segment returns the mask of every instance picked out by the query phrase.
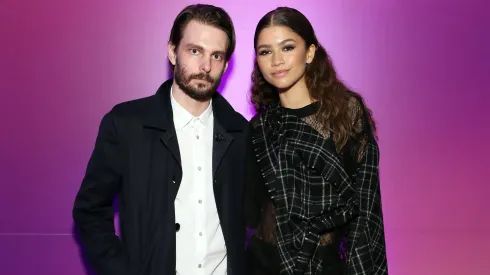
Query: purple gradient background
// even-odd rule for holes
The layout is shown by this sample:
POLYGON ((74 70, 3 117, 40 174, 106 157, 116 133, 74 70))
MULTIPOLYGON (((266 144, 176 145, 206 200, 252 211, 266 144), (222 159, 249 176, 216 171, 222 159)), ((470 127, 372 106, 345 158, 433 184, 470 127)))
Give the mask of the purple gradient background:
MULTIPOLYGON (((490 5, 488 1, 399 0, 383 1, 232 1, 206 1, 224 7, 234 19, 237 35, 237 48, 222 92, 235 108, 249 119, 252 115, 247 99, 253 56, 252 40, 256 23, 265 12, 281 4, 298 8, 312 21, 320 40, 332 56, 340 75, 354 89, 363 95, 374 112, 380 135, 382 190, 390 274, 402 275, 425 274, 485 274, 489 273, 490 219, 485 201, 488 197, 488 157, 490 153, 490 115, 484 109, 490 99, 490 5)), ((173 19, 184 6, 197 1, 130 1, 126 0, 86 1, 53 0, 49 1, 2 0, 0 4, 0 92, 0 117, 1 121, 0 154, 0 274, 11 275, 81 275, 86 273, 72 231, 71 207, 94 143, 100 118, 116 103, 153 94, 159 85, 168 75, 166 44, 173 19)))

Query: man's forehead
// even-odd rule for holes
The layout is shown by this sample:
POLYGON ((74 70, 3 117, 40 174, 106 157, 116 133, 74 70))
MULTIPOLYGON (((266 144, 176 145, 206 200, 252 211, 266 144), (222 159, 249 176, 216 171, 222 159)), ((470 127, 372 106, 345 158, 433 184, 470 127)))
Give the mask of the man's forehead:
POLYGON ((218 28, 213 26, 200 23, 196 21, 192 21, 187 24, 184 30, 182 39, 181 43, 183 46, 190 45, 196 45, 201 47, 206 50, 215 51, 226 51, 228 40, 226 33, 222 30, 218 28))

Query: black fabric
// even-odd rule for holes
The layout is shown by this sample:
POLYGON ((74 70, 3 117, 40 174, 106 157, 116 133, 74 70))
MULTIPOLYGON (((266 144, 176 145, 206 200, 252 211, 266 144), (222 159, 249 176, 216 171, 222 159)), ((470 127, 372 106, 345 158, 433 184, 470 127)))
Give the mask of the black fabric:
MULTIPOLYGON (((359 111, 355 117, 360 119, 352 122, 362 124, 360 133, 353 138, 347 146, 353 152, 337 153, 332 136, 326 137, 302 119, 314 110, 317 102, 301 110, 283 108, 276 104, 251 119, 252 131, 251 147, 254 151, 256 164, 249 164, 250 169, 260 170, 247 172, 247 201, 249 201, 247 217, 249 226, 261 230, 265 206, 272 202, 275 209, 276 227, 274 243, 280 258, 280 273, 294 275, 313 274, 317 275, 327 271, 352 274, 387 274, 386 256, 378 171, 379 152, 376 142, 371 133, 365 130, 368 123, 359 111), (326 247, 321 245, 321 237, 327 232, 334 232, 340 228, 346 229, 348 243, 347 252, 349 257, 335 261, 342 252, 339 246, 341 235, 334 238, 333 243, 326 247), (353 160, 357 155, 360 141, 364 142, 362 158, 353 160), (322 253, 326 248, 330 253, 322 253)), ((246 250, 251 254, 261 254, 259 242, 256 242, 246 250)), ((354 99, 356 110, 363 110, 361 102, 354 99)), ((268 237, 257 234, 257 239, 268 237)))
MULTIPOLYGON (((82 248, 97 275, 158 275, 175 273, 175 261, 176 229, 174 201, 182 179, 179 146, 173 121, 170 99, 170 90, 172 83, 171 78, 161 86, 155 95, 145 98, 118 104, 102 119, 95 145, 73 207, 73 217, 82 244, 82 248), (118 200, 121 235, 120 239, 115 235, 113 205, 116 195, 118 200)), ((223 97, 217 93, 213 98, 214 132, 219 136, 214 140, 213 167, 213 181, 214 195, 227 250, 227 275, 245 275, 245 226, 242 216, 245 178, 246 142, 249 132, 248 121, 233 109, 223 97)))

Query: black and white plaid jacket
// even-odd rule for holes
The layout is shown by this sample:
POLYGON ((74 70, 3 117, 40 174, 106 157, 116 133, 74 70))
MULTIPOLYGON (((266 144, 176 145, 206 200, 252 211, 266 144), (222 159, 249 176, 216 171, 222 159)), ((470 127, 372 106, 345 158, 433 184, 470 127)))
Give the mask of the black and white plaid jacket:
POLYGON ((320 234, 342 226, 348 226, 348 275, 388 275, 378 170, 379 154, 377 143, 369 130, 368 122, 364 124, 365 134, 369 133, 362 157, 353 171, 345 169, 346 158, 337 155, 332 137, 326 138, 303 120, 286 112, 276 104, 252 119, 252 145, 263 181, 276 207, 276 230, 275 239, 281 259, 281 274, 298 275, 312 275, 321 273, 322 261, 314 256, 320 244, 320 234))

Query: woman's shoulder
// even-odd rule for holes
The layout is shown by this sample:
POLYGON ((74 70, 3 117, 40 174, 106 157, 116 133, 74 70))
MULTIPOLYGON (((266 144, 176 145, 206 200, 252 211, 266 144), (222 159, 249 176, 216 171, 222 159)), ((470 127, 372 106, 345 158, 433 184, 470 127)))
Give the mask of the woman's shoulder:
POLYGON ((259 128, 262 124, 263 113, 256 113, 249 121, 250 126, 254 129, 255 129, 259 128))

